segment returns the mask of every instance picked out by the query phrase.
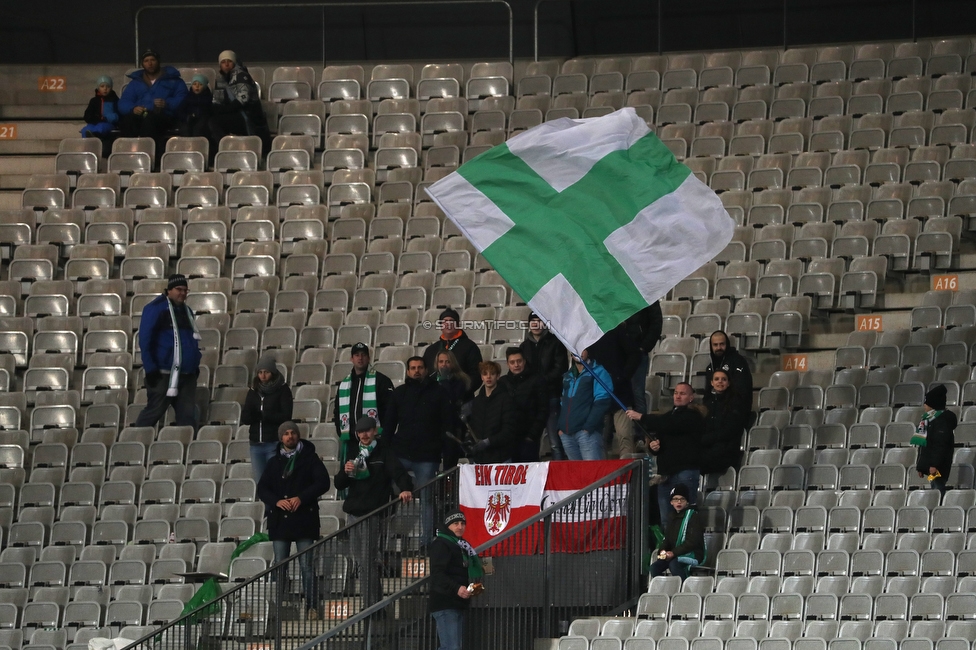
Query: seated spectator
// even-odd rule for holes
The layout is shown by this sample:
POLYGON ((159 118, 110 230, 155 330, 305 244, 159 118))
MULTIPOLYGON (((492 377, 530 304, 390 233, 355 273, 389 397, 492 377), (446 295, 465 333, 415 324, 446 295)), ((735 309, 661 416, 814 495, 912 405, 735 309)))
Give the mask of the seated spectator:
POLYGON ((517 347, 509 347, 506 352, 509 373, 499 380, 499 386, 511 393, 514 402, 516 430, 516 444, 514 460, 518 462, 536 462, 540 460, 539 452, 540 440, 548 418, 548 396, 547 387, 542 377, 535 374, 528 369, 521 349, 517 347))
POLYGON ((249 435, 252 475, 257 482, 263 474, 269 459, 275 455, 278 441, 278 430, 281 424, 292 419, 293 407, 293 398, 292 393, 283 376, 278 370, 274 356, 267 354, 259 360, 251 387, 246 396, 241 413, 241 424, 249 426, 249 435))
POLYGON ((702 474, 724 474, 730 467, 739 468, 742 457, 742 439, 748 417, 747 413, 743 411, 740 401, 734 396, 729 388, 729 377, 727 371, 717 369, 712 372, 711 389, 704 398, 704 405, 707 410, 706 425, 701 439, 700 470, 702 474))
POLYGON ((588 350, 583 350, 581 357, 573 356, 574 362, 563 377, 563 384, 560 413, 558 421, 558 433, 564 451, 568 460, 603 460, 605 456, 603 437, 603 419, 611 405, 611 399, 609 391, 612 387, 612 379, 605 369, 598 363, 589 360, 588 350), (588 369, 584 369, 584 361, 587 362, 588 369))
POLYGON ((213 109, 209 124, 211 143, 210 153, 211 159, 216 155, 221 138, 227 135, 253 135, 261 138, 263 151, 265 155, 271 150, 271 137, 267 121, 261 103, 257 86, 247 69, 238 59, 235 51, 225 50, 219 54, 219 69, 213 94, 213 109))
POLYGON ((510 462, 515 452, 516 439, 515 408, 511 395, 507 390, 499 388, 498 383, 501 372, 500 366, 492 361, 483 361, 479 365, 482 388, 476 396, 472 406, 472 411, 468 424, 477 441, 470 450, 468 456, 473 462, 484 464, 510 462))
POLYGON ((179 122, 178 132, 182 137, 205 137, 209 135, 208 127, 213 101, 213 97, 207 77, 201 74, 195 74, 192 78, 190 90, 180 105, 177 111, 177 118, 179 122))
POLYGON ((117 125, 119 120, 118 105, 119 98, 113 89, 113 81, 110 76, 103 75, 97 79, 96 84, 95 95, 90 101, 84 115, 85 125, 81 130, 81 136, 86 137, 98 137, 103 141, 102 156, 107 157, 110 152, 111 142, 115 139, 109 135, 117 130, 117 125))
POLYGON ((916 467, 919 477, 929 477, 932 489, 939 489, 941 496, 945 495, 948 478, 951 470, 955 445, 954 430, 957 424, 957 416, 947 408, 947 388, 940 384, 933 387, 924 397, 924 413, 910 442, 918 448, 916 467))
POLYGON ((663 575, 667 571, 683 580, 688 576, 689 568, 703 564, 706 558, 706 551, 704 539, 704 524, 690 499, 690 492, 684 484, 677 484, 670 493, 670 506, 675 513, 665 531, 665 538, 655 554, 656 560, 650 565, 650 573, 652 577, 663 575))
POLYGON ((119 124, 122 137, 150 137, 155 139, 157 164, 165 148, 165 142, 168 132, 176 126, 176 112, 188 91, 185 83, 177 69, 170 66, 161 67, 158 54, 150 48, 142 56, 142 70, 136 70, 128 75, 130 80, 123 90, 118 106, 120 117, 119 124))

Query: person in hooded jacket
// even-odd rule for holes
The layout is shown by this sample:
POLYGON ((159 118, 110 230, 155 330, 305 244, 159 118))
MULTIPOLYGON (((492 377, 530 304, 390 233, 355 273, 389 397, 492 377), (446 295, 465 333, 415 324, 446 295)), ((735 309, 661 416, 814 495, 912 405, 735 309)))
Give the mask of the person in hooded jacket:
POLYGON ((706 380, 710 386, 712 371, 719 369, 724 370, 729 378, 731 394, 738 400, 744 412, 748 414, 752 410, 753 392, 753 382, 750 367, 745 358, 733 347, 727 334, 723 331, 717 330, 710 336, 710 362, 706 368, 706 380))
POLYGON ((107 158, 110 152, 110 145, 114 138, 109 135, 116 130, 119 119, 118 106, 119 97, 113 89, 113 81, 111 77, 103 75, 96 80, 95 96, 90 100, 84 114, 86 124, 81 130, 82 137, 97 137, 103 141, 102 156, 107 158))
POLYGON ((178 70, 171 66, 160 66, 158 53, 150 49, 144 53, 141 62, 142 68, 129 74, 129 82, 124 89, 118 103, 120 117, 119 126, 123 137, 150 137, 155 139, 157 163, 164 150, 167 132, 176 127, 176 112, 188 92, 187 87, 178 70))
POLYGON ((278 430, 281 424, 292 419, 293 409, 293 395, 283 376, 278 370, 274 356, 267 354, 259 360, 251 387, 246 396, 241 413, 241 424, 249 425, 249 435, 252 475, 257 481, 262 476, 268 461, 275 454, 278 443, 278 430))
MULTIPOLYGON (((318 499, 330 489, 329 474, 311 441, 301 440, 300 430, 294 422, 288 421, 280 426, 278 431, 279 441, 275 454, 268 462, 265 470, 257 484, 256 495, 265 505, 268 534, 273 546, 275 564, 279 564, 290 556, 292 543, 296 544, 298 554, 313 545, 320 535, 320 527, 318 499)), ((307 552, 301 556, 300 561, 308 620, 319 618, 319 601, 314 558, 307 552)))
POLYGON ((208 122, 211 140, 210 151, 211 159, 216 155, 221 138, 227 135, 257 135, 262 141, 262 150, 265 155, 270 152, 272 143, 267 119, 264 113, 257 86, 247 69, 232 50, 224 50, 218 57, 219 69, 213 93, 212 115, 208 122))
POLYGON ((712 372, 711 389, 702 401, 707 411, 705 428, 701 439, 700 470, 702 474, 722 474, 731 467, 738 469, 742 458, 742 437, 746 426, 747 414, 743 412, 739 401, 734 397, 729 389, 729 376, 724 370, 719 369, 712 372))
POLYGON ((202 74, 195 74, 192 78, 190 90, 178 108, 176 116, 179 122, 179 135, 185 137, 209 137, 208 123, 213 105, 213 97, 208 78, 202 74))
POLYGON ((918 447, 916 467, 919 477, 930 477, 931 488, 938 490, 944 497, 952 465, 955 444, 954 431, 958 421, 956 415, 946 408, 947 402, 947 390, 944 385, 938 384, 930 389, 924 399, 924 413, 911 440, 911 444, 918 447))

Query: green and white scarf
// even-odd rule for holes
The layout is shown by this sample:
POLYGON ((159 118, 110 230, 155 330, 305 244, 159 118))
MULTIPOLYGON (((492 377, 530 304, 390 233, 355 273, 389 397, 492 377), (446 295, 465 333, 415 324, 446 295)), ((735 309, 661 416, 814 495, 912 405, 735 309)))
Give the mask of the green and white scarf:
POLYGON ((922 447, 927 445, 927 437, 928 427, 931 422, 942 414, 944 410, 932 410, 924 413, 917 427, 915 432, 910 440, 911 445, 922 447))
MULTIPOLYGON (((351 419, 350 415, 351 397, 352 373, 339 384, 338 397, 340 438, 343 442, 350 440, 351 426, 351 419)), ((362 400, 360 406, 361 415, 365 417, 372 417, 376 420, 378 425, 377 430, 378 434, 383 433, 378 416, 376 393, 376 371, 367 371, 362 389, 362 400)))
MULTIPOLYGON (((182 361, 182 350, 180 333, 174 306, 172 301, 167 298, 167 303, 171 319, 174 337, 173 356, 173 364, 170 371, 170 377, 168 389, 166 395, 169 397, 176 397, 178 393, 179 380, 182 361)), ((193 338, 198 341, 202 339, 194 317, 192 311, 184 304, 182 307, 186 310, 186 314, 193 331, 193 338)))
POLYGON ((482 562, 472 546, 468 542, 449 533, 438 531, 436 536, 456 544, 462 549, 463 565, 467 568, 469 580, 471 583, 477 582, 483 577, 484 573, 482 562))
MULTIPOLYGON (((675 546, 679 546, 685 542, 687 531, 687 527, 691 518, 696 510, 689 508, 684 511, 675 546)), ((690 564, 697 566, 699 563, 693 551, 678 557, 679 562, 690 564)))
POLYGON ((355 462, 356 472, 353 478, 359 480, 365 479, 370 477, 370 473, 367 462, 370 455, 377 445, 377 441, 375 439, 368 445, 359 444, 359 453, 355 462))

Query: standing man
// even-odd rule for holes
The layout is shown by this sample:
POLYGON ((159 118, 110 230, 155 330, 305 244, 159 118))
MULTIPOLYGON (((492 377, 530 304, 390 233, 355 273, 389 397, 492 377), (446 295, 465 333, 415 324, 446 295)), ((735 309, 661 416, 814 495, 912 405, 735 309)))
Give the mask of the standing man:
POLYGON ((605 456, 603 437, 603 418, 610 406, 611 398, 606 388, 613 384, 608 372, 598 363, 590 360, 588 350, 584 349, 581 357, 573 356, 574 364, 563 377, 561 404, 558 426, 558 434, 568 460, 603 460, 605 456), (595 380, 596 375, 601 381, 595 380))
POLYGON ((954 430, 957 425, 956 415, 946 408, 947 402, 947 389, 943 384, 936 384, 924 397, 924 412, 915 432, 911 439, 911 444, 918 447, 916 470, 920 478, 928 476, 932 489, 937 489, 944 498, 954 454, 954 430))
MULTIPOLYGON (((617 398, 624 404, 632 407, 634 403, 633 387, 633 377, 640 362, 640 352, 637 341, 628 334, 626 322, 620 324, 605 334, 588 349, 592 358, 603 366, 612 379, 612 388, 617 398)), ((624 410, 620 408, 616 401, 612 401, 608 410, 612 416, 613 435, 620 458, 635 453, 636 449, 633 428, 633 421, 628 418, 624 410)))
POLYGON ((646 396, 646 381, 649 370, 649 355, 660 339, 663 331, 663 315, 659 300, 631 316, 625 322, 625 327, 630 338, 637 342, 639 350, 639 362, 632 378, 632 388, 634 404, 634 410, 642 413, 647 411, 646 396))
MULTIPOLYGON (((330 489, 329 474, 311 442, 301 440, 298 426, 291 420, 280 425, 278 451, 268 462, 264 473, 258 482, 256 492, 259 499, 264 502, 268 533, 273 545, 275 563, 280 564, 291 555, 291 542, 295 542, 298 554, 310 547, 320 536, 318 499, 330 489)), ((300 560, 308 620, 316 620, 319 616, 319 595, 312 554, 304 553, 300 560)))
POLYGON ((736 349, 731 346, 729 336, 723 331, 717 330, 710 337, 711 358, 706 370, 706 385, 711 386, 712 372, 719 369, 725 370, 730 382, 730 389, 733 396, 740 404, 744 413, 748 414, 752 411, 753 393, 753 382, 751 372, 747 361, 736 349))
POLYGON ((569 369, 568 352, 560 340, 551 332, 538 314, 532 312, 529 317, 529 329, 524 341, 520 345, 527 368, 537 376, 542 377, 547 390, 548 414, 546 429, 552 450, 553 460, 566 459, 559 437, 557 424, 563 374, 569 369))
POLYGON ((470 600, 479 590, 483 572, 480 560, 471 545, 463 539, 467 520, 462 512, 457 511, 448 515, 430 548, 431 586, 429 600, 429 609, 435 622, 441 650, 460 650, 462 646, 464 615, 470 604, 470 600))
POLYGON ((481 385, 478 365, 482 360, 481 350, 458 326, 460 322, 460 316, 456 310, 447 308, 440 315, 441 333, 440 338, 425 349, 423 356, 427 369, 427 374, 432 375, 437 372, 436 360, 438 353, 444 350, 451 351, 455 356, 462 370, 470 377, 472 384, 470 388, 472 393, 476 392, 481 385))
POLYGON ((334 403, 333 420, 341 442, 340 449, 340 463, 355 457, 358 452, 358 442, 352 432, 357 431, 356 424, 360 418, 367 417, 374 419, 377 423, 378 435, 382 432, 390 400, 394 389, 392 381, 389 377, 370 368, 370 349, 365 343, 359 342, 351 347, 350 357, 353 367, 349 375, 340 382, 337 397, 334 403))
POLYGON ((548 389, 543 379, 528 368, 522 350, 517 347, 510 347, 505 351, 509 372, 498 380, 500 388, 510 393, 512 397, 515 415, 515 442, 513 461, 518 462, 538 462, 540 438, 548 420, 549 406, 548 389))
POLYGON ((697 495, 700 480, 699 457, 701 450, 701 438, 706 426, 705 419, 698 407, 692 404, 694 397, 694 390, 690 384, 682 382, 675 388, 673 396, 673 409, 661 415, 643 415, 632 410, 625 412, 630 419, 639 421, 650 436, 647 447, 656 458, 661 476, 657 486, 658 502, 662 526, 666 530, 671 518, 670 493, 678 485, 684 485, 690 494, 697 495))
MULTIPOLYGON (((413 484, 408 473, 395 457, 388 438, 378 439, 378 423, 369 416, 360 419, 356 425, 358 449, 356 454, 344 463, 343 470, 334 477, 337 490, 349 490, 342 507, 346 515, 346 527, 350 526, 370 513, 384 506, 394 498, 393 484, 399 488, 398 497, 402 503, 409 503, 412 499, 413 484)), ((359 566, 360 592, 363 599, 363 608, 368 607, 382 598, 381 570, 382 560, 381 553, 386 536, 385 517, 372 517, 350 530, 351 548, 359 566)))
POLYGON ((209 120, 211 158, 215 156, 219 147, 220 139, 226 135, 254 135, 261 138, 264 156, 271 150, 271 139, 267 120, 262 107, 256 82, 252 78, 245 66, 239 62, 235 51, 225 50, 219 54, 219 72, 217 76, 213 93, 213 113, 209 120))
POLYGON ((119 116, 119 125, 122 137, 152 137, 156 142, 157 164, 165 147, 166 133, 176 126, 176 112, 188 91, 185 83, 177 69, 170 66, 161 67, 158 54, 150 48, 143 54, 141 62, 142 68, 127 75, 130 80, 124 89, 118 103, 119 116))
POLYGON ((144 307, 138 330, 148 401, 132 426, 154 426, 163 418, 170 404, 174 405, 176 426, 196 426, 196 383, 202 356, 199 346, 200 337, 192 310, 185 303, 188 292, 188 283, 185 275, 170 275, 166 291, 144 307))

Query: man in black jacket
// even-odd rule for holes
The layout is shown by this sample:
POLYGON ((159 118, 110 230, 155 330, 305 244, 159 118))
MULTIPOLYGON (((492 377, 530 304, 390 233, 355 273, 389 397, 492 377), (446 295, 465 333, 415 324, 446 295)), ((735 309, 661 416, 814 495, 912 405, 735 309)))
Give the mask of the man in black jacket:
POLYGON ((349 375, 340 382, 333 409, 333 421, 340 439, 340 462, 354 458, 358 452, 358 441, 355 435, 357 421, 363 417, 370 417, 377 421, 379 434, 382 434, 389 404, 394 389, 392 381, 388 376, 370 369, 370 349, 365 343, 359 342, 351 347, 350 358, 353 367, 349 375))
POLYGON ((516 413, 512 395, 506 390, 499 387, 500 366, 492 361, 485 361, 480 364, 480 375, 483 385, 473 402, 471 415, 468 421, 469 427, 478 441, 467 454, 473 463, 487 464, 512 461, 517 442, 516 425, 516 413))
POLYGON ((673 576, 680 577, 682 581, 687 577, 689 568, 704 563, 706 556, 704 537, 704 524, 701 517, 696 511, 690 499, 690 492, 684 484, 677 484, 670 493, 670 505, 676 515, 666 530, 664 539, 656 554, 656 560, 650 565, 650 575, 654 577, 662 575, 668 569, 673 576))
MULTIPOLYGON (((296 544, 297 552, 301 553, 312 545, 320 536, 318 499, 331 488, 329 476, 311 441, 301 441, 298 425, 288 420, 279 427, 279 443, 277 452, 268 462, 266 468, 257 485, 256 496, 264 502, 269 537, 272 542, 276 565, 289 557, 292 541, 296 544)), ((311 553, 304 553, 300 559, 304 591, 309 620, 318 619, 319 597, 314 569, 315 563, 311 553)))
POLYGON ((677 485, 683 484, 691 494, 697 494, 700 478, 698 456, 700 452, 701 438, 705 428, 705 419, 698 406, 692 405, 694 390, 689 383, 680 383, 675 388, 673 398, 673 409, 666 413, 658 415, 650 414, 642 415, 632 410, 627 410, 627 416, 633 420, 638 420, 649 435, 648 448, 656 458, 661 479, 657 486, 659 507, 662 527, 666 528, 670 519, 669 494, 677 485))
POLYGON ((916 466, 919 477, 930 476, 936 477, 930 480, 933 489, 938 489, 944 498, 947 482, 951 470, 954 451, 954 430, 957 424, 956 414, 946 409, 947 399, 947 390, 943 384, 935 385, 925 396, 924 401, 925 412, 910 443, 919 447, 916 466))
MULTIPOLYGON (((413 484, 408 473, 398 461, 387 438, 377 439, 379 425, 372 417, 364 417, 357 422, 357 454, 344 463, 343 471, 334 476, 336 488, 340 490, 349 489, 343 504, 343 510, 346 514, 346 527, 351 526, 371 512, 384 506, 394 498, 392 485, 396 484, 400 491, 398 497, 402 503, 409 503, 412 499, 413 484)), ((381 571, 382 559, 381 554, 382 544, 386 537, 385 523, 391 511, 381 516, 374 516, 352 528, 350 535, 351 548, 359 567, 360 587, 364 608, 382 599, 381 571)))
MULTIPOLYGON (((432 377, 428 377, 425 362, 421 357, 415 356, 407 360, 407 375, 404 383, 393 391, 389 409, 388 420, 384 425, 385 436, 391 436, 393 452, 399 462, 413 474, 415 486, 419 488, 436 477, 441 462, 445 433, 449 431, 454 421, 451 403, 445 391, 441 389, 432 377)), ((422 528, 424 541, 434 535, 433 502, 427 498, 422 509, 422 528)))
POLYGON ((725 370, 729 378, 732 395, 738 400, 741 405, 743 412, 748 414, 752 410, 753 392, 753 382, 750 368, 745 358, 733 347, 727 334, 723 331, 717 330, 710 337, 711 358, 706 370, 706 386, 711 386, 712 371, 719 369, 725 370))
POLYGON ((527 368, 524 356, 520 348, 512 346, 506 350, 506 355, 509 372, 498 380, 500 388, 510 393, 514 403, 516 435, 515 453, 512 459, 516 462, 538 462, 540 439, 548 418, 549 405, 547 388, 543 379, 527 368))
POLYGON ((535 375, 542 377, 547 390, 548 410, 546 429, 552 450, 553 460, 566 459, 558 434, 558 420, 562 387, 562 377, 569 368, 568 353, 561 341, 551 332, 538 314, 532 312, 529 317, 529 330, 524 340, 519 346, 525 359, 527 368, 535 375))
POLYGON ((480 582, 482 574, 481 562, 471 546, 463 538, 466 527, 466 519, 461 511, 449 514, 429 549, 431 580, 429 608, 436 625, 441 650, 460 650, 462 646, 464 615, 476 590, 472 587, 480 582))
POLYGON ((639 353, 639 362, 632 378, 632 388, 635 411, 646 412, 646 380, 649 370, 649 355, 661 337, 663 326, 663 315, 660 302, 656 301, 648 307, 639 311, 627 319, 624 324, 629 337, 638 343, 639 353))
POLYGON ((439 319, 441 330, 440 338, 426 348, 423 354, 423 360, 427 369, 427 374, 433 376, 437 371, 437 354, 443 350, 449 350, 454 354, 460 366, 473 382, 470 388, 473 393, 480 387, 478 365, 482 360, 480 348, 457 326, 460 322, 460 316, 456 310, 448 308, 441 313, 439 319))

